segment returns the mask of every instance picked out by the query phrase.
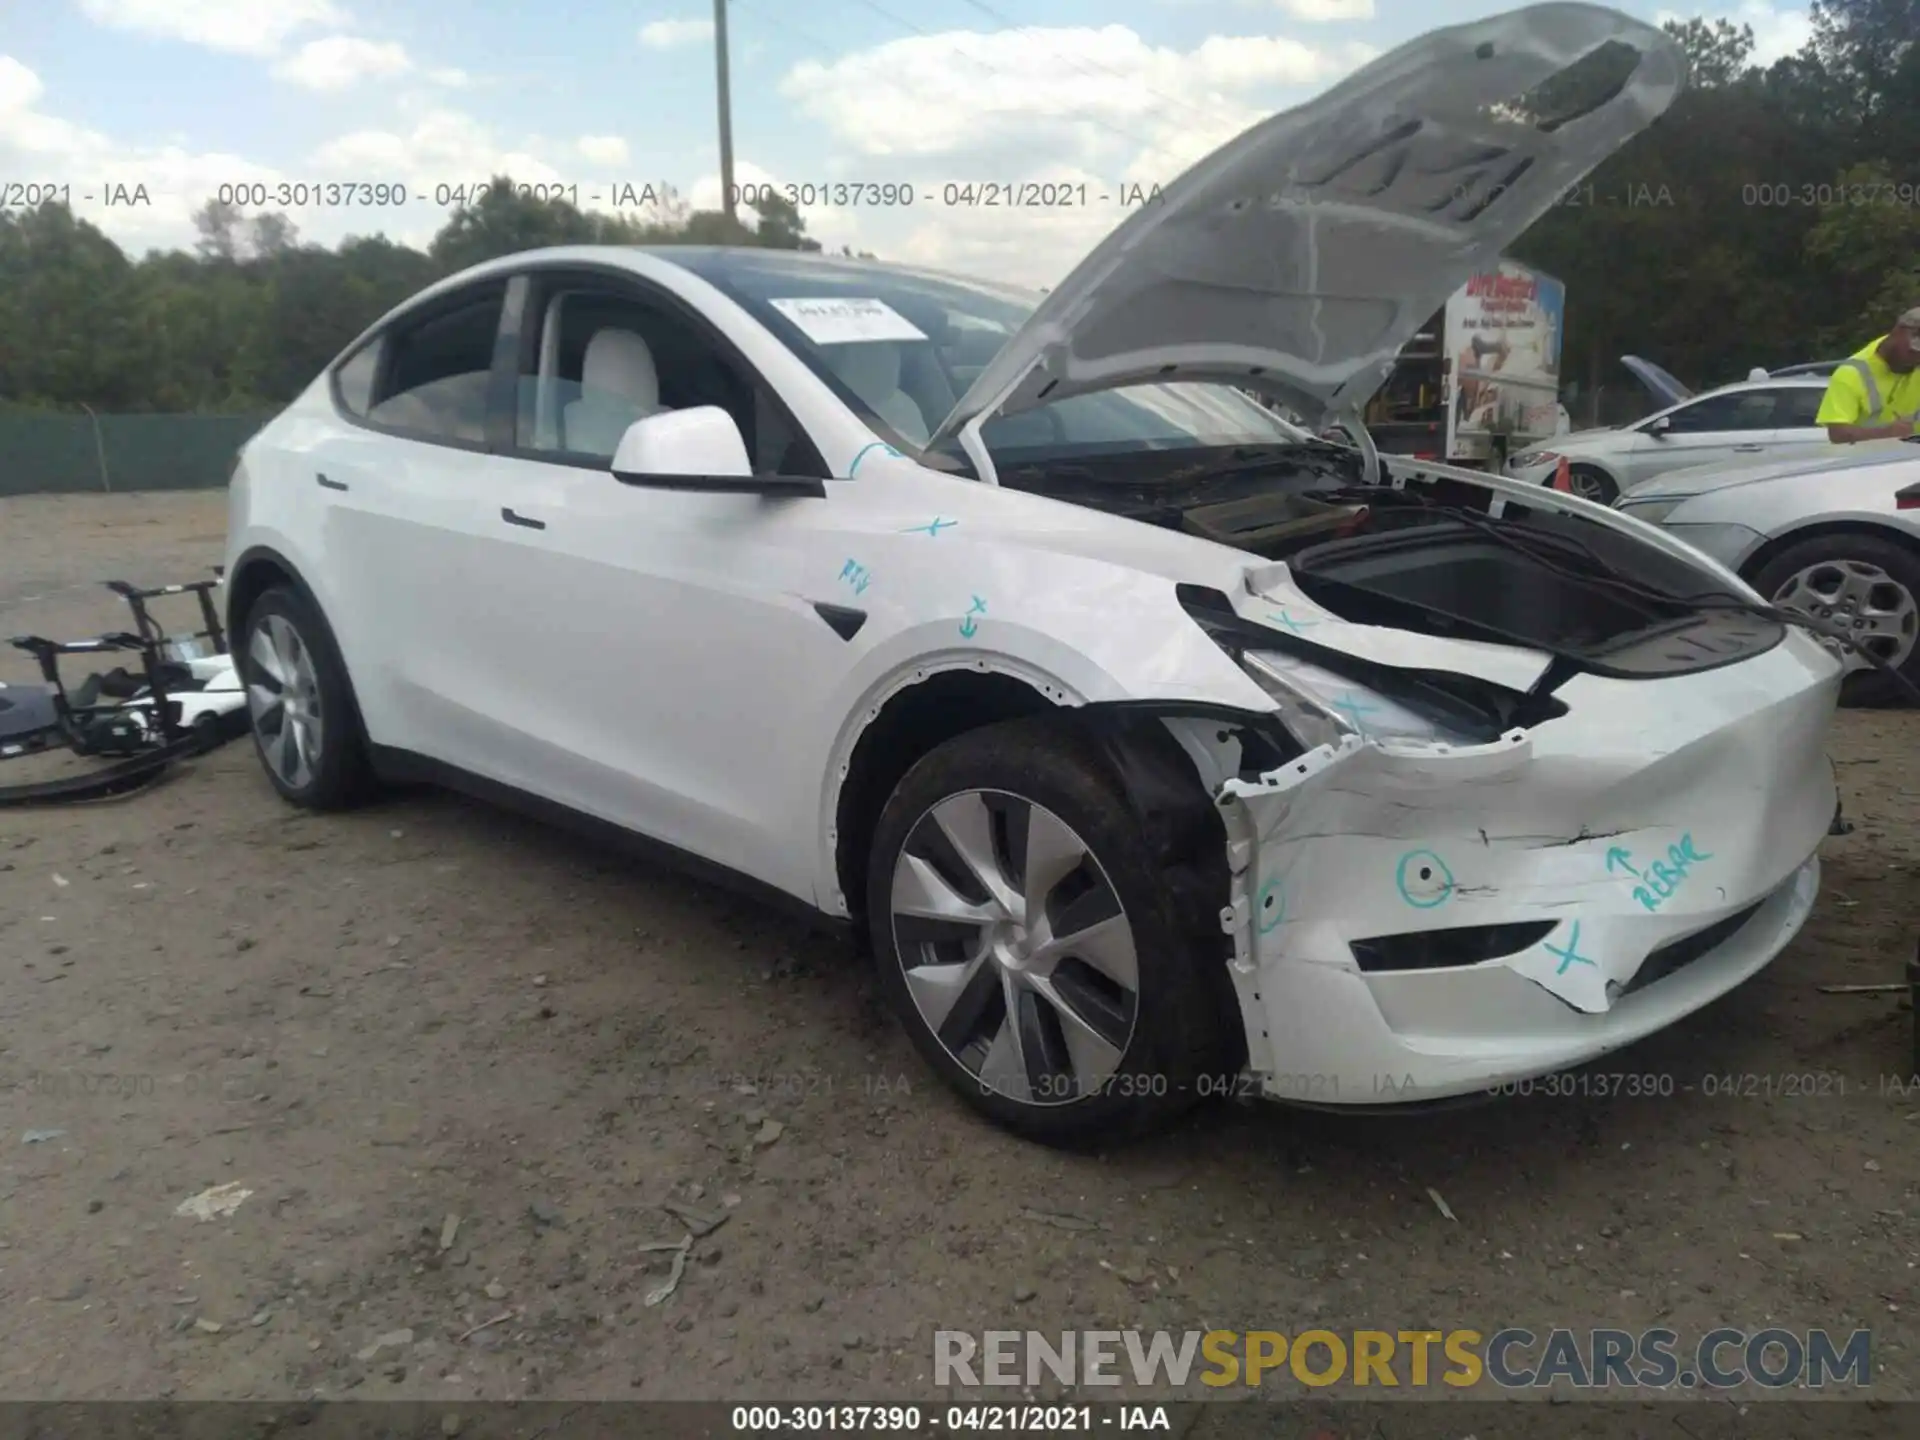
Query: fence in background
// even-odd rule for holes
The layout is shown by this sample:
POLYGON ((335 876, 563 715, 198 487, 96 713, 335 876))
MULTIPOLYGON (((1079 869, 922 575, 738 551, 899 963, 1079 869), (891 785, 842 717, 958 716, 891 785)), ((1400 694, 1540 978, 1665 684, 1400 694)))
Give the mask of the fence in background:
POLYGON ((235 415, 40 413, 0 412, 0 496, 34 493, 89 493, 217 488, 228 483, 236 450, 271 418, 271 412, 235 415))

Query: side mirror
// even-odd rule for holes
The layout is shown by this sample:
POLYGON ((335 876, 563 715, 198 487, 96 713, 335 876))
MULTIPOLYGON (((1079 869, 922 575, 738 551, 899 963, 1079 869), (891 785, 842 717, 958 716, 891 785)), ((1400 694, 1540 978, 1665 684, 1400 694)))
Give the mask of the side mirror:
POLYGON ((1657 438, 1665 438, 1672 427, 1672 421, 1670 416, 1664 416, 1649 424, 1645 432, 1657 438))
POLYGON ((719 406, 701 406, 655 414, 632 423, 622 435, 610 467, 616 477, 632 483, 646 483, 658 477, 693 476, 749 480, 754 474, 741 432, 730 414, 719 406))

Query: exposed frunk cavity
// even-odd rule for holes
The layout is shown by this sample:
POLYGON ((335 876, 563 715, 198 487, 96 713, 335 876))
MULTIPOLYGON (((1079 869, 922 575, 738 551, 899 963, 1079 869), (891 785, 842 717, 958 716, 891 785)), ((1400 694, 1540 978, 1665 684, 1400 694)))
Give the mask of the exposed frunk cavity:
POLYGON ((1612 555, 1601 565, 1601 545, 1549 525, 1502 525, 1503 534, 1522 538, 1504 543, 1481 526, 1442 519, 1303 549, 1289 559, 1295 580, 1313 601, 1348 620, 1456 638, 1520 645, 1572 659, 1593 672, 1632 679, 1699 671, 1749 658, 1779 643, 1785 627, 1734 608, 1734 597, 1703 595, 1704 578, 1695 573, 1684 589, 1641 556, 1631 568, 1612 555))

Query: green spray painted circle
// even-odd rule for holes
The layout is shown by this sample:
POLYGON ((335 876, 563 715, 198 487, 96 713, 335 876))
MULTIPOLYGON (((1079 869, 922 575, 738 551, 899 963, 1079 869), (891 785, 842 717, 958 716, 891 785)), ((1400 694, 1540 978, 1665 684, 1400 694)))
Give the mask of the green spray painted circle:
POLYGON ((1415 850, 1400 858, 1396 873, 1396 885, 1403 900, 1413 908, 1430 909, 1445 903, 1451 896, 1455 887, 1454 877, 1444 861, 1431 850, 1415 850), (1438 893, 1426 894, 1424 888, 1438 883, 1438 893), (1419 894, 1415 892, 1414 886, 1422 887, 1419 894))
POLYGON ((1265 882, 1258 893, 1256 907, 1259 913, 1258 932, 1264 934, 1274 929, 1284 920, 1286 910, 1285 897, 1278 877, 1265 882), (1272 909, 1271 915, 1266 914, 1270 905, 1272 909))

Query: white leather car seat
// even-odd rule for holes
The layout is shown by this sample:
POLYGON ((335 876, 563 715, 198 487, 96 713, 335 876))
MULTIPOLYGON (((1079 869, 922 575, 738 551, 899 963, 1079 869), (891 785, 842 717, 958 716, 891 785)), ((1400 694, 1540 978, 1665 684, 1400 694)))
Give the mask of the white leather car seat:
POLYGON ((564 406, 562 432, 564 449, 577 453, 612 456, 627 428, 635 421, 661 411, 657 370, 650 347, 641 336, 630 330, 608 327, 594 332, 585 350, 582 366, 582 397, 564 406))
POLYGON ((890 342, 857 342, 827 348, 828 364, 853 393, 900 436, 919 446, 929 439, 930 427, 918 403, 900 387, 902 359, 898 344, 890 342))

